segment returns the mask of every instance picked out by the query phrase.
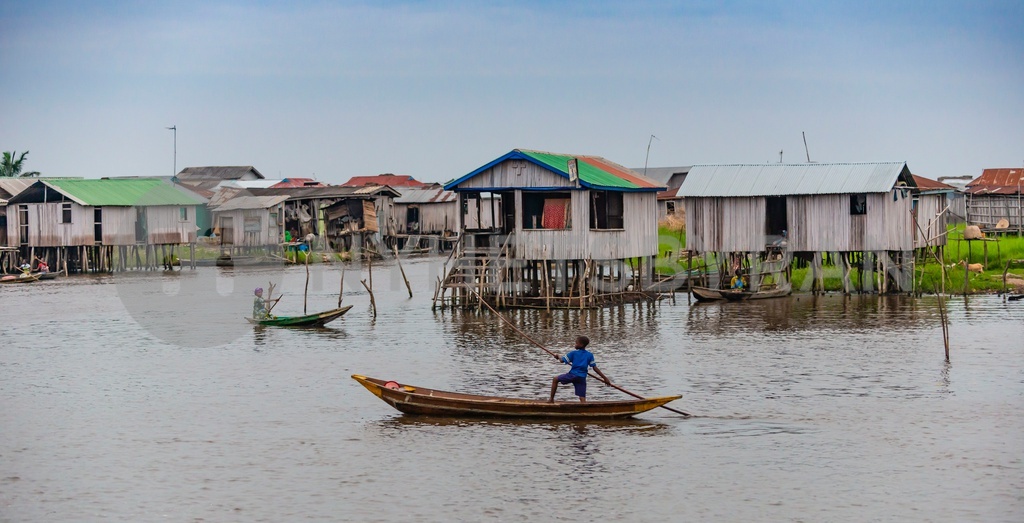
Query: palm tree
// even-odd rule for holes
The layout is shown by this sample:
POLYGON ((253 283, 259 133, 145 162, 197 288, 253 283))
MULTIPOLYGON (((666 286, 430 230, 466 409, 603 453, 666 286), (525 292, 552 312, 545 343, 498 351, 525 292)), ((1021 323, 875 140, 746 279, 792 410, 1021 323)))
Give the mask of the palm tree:
POLYGON ((32 177, 40 175, 38 171, 22 172, 23 167, 23 163, 29 151, 23 152, 15 161, 14 158, 17 154, 16 152, 4 152, 2 162, 0 162, 0 177, 32 177))

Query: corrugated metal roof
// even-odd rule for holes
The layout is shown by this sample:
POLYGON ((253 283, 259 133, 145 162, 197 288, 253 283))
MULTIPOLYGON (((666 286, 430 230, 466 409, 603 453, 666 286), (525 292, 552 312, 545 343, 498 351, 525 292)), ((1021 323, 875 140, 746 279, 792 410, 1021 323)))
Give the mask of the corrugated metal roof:
POLYGON ((73 201, 86 206, 144 206, 173 205, 184 206, 199 205, 206 202, 193 193, 177 187, 168 180, 149 178, 110 178, 108 179, 62 179, 40 180, 11 201, 19 201, 21 195, 27 200, 32 199, 34 193, 43 192, 43 186, 56 191, 73 201))
POLYGON ((210 210, 218 212, 237 210, 268 209, 288 200, 288 195, 266 196, 262 196, 241 195, 230 199, 210 210))
POLYGON ((587 188, 626 191, 657 191, 665 189, 665 187, 627 168, 598 156, 564 154, 520 149, 516 149, 460 178, 450 181, 443 186, 448 190, 457 188, 459 184, 505 161, 521 159, 529 161, 565 178, 569 178, 568 167, 569 160, 577 158, 577 169, 580 185, 587 188))
POLYGON ((681 197, 731 197, 830 194, 879 193, 890 192, 900 179, 912 187, 913 181, 905 162, 880 163, 792 164, 704 165, 692 166, 678 193, 681 197))
POLYGON ((266 178, 261 173, 252 166, 205 166, 201 167, 190 167, 182 169, 176 176, 180 179, 185 180, 238 180, 249 174, 254 174, 257 178, 262 179, 266 178))
POLYGON ((671 182, 673 177, 677 175, 686 175, 692 166, 678 166, 676 167, 647 167, 631 168, 631 170, 642 175, 651 180, 655 181, 671 188, 671 182))
POLYGON ((440 203, 456 201, 457 195, 453 192, 444 190, 440 185, 425 187, 404 187, 400 189, 402 195, 394 200, 396 204, 411 204, 440 203))
POLYGON ((287 187, 260 189, 250 189, 251 193, 255 195, 289 195, 292 199, 315 198, 325 198, 355 196, 389 195, 393 197, 401 196, 399 192, 387 186, 372 185, 360 187, 329 186, 321 187, 299 187, 291 188, 287 187))
POLYGON ((917 189, 921 191, 952 191, 956 188, 952 186, 939 181, 934 180, 918 175, 913 175, 913 176, 917 189))
POLYGON ((420 187, 428 185, 416 180, 411 175, 399 175, 387 173, 373 176, 357 176, 353 177, 341 185, 346 186, 383 185, 394 187, 420 187))
POLYGON ((0 197, 9 198, 14 196, 23 191, 38 180, 37 178, 17 178, 5 177, 0 179, 0 197))
POLYGON ((966 192, 970 194, 1000 194, 1004 195, 1017 194, 1021 191, 1021 186, 1024 186, 1024 168, 997 168, 995 169, 985 169, 981 176, 967 184, 966 192))

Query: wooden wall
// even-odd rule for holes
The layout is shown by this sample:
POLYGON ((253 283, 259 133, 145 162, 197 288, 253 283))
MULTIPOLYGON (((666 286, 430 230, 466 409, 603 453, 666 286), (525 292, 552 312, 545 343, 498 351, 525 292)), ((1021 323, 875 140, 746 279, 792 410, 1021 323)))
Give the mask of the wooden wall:
POLYGON ((577 185, 565 178, 525 160, 507 160, 459 184, 459 189, 479 189, 502 188, 506 189, 517 188, 537 188, 560 187, 573 188, 577 185))
POLYGON ((133 207, 102 207, 101 212, 101 228, 103 245, 114 246, 127 246, 136 244, 136 236, 135 227, 137 216, 137 210, 133 207))
MULTIPOLYGON (((414 207, 419 209, 419 230, 414 232, 422 234, 440 234, 446 231, 457 231, 457 217, 458 209, 456 200, 446 202, 405 204, 399 203, 393 203, 393 215, 398 233, 409 233, 407 218, 407 209, 414 207)), ((487 214, 487 220, 490 221, 490 213, 488 209, 487 214)), ((473 218, 475 221, 475 209, 473 218)))
POLYGON ((1006 219, 1009 223, 1009 229, 1018 229, 1024 221, 1024 198, 1017 195, 967 195, 966 211, 968 224, 977 225, 983 228, 992 228, 1002 219, 1006 219))
POLYGON ((946 235, 940 233, 945 232, 949 217, 948 212, 937 218, 937 214, 945 209, 947 205, 947 194, 925 194, 917 196, 918 202, 916 208, 916 225, 914 231, 914 244, 915 248, 927 247, 927 239, 936 238, 930 245, 947 245, 946 235))
MULTIPOLYGON (((892 193, 867 194, 867 212, 863 215, 850 215, 850 195, 814 195, 790 196, 786 197, 788 242, 788 250, 795 252, 910 251, 914 244, 911 194, 895 189, 892 193)), ((741 198, 687 198, 683 200, 686 214, 687 248, 701 252, 764 252, 767 243, 766 230, 766 199, 762 197, 741 198)))
POLYGON ((514 245, 517 259, 534 260, 576 260, 580 259, 613 260, 643 256, 654 256, 658 254, 656 192, 623 192, 624 221, 622 230, 591 230, 589 226, 590 206, 590 192, 585 190, 571 190, 571 228, 564 230, 547 230, 523 229, 521 216, 522 204, 522 191, 516 190, 515 194, 516 208, 516 219, 514 245))
POLYGON ((195 206, 186 206, 187 219, 181 220, 181 206, 146 206, 147 243, 151 245, 191 243, 195 242, 197 230, 195 219, 195 206))
POLYGON ((221 225, 221 218, 228 217, 232 219, 232 238, 221 238, 224 244, 230 243, 237 247, 259 247, 275 245, 283 242, 283 204, 271 209, 238 209, 227 211, 214 211, 213 216, 214 226, 223 232, 221 225), (259 231, 246 231, 246 219, 250 219, 250 224, 257 219, 259 223, 259 231), (277 219, 272 218, 271 213, 277 213, 277 219))
POLYGON ((762 252, 766 246, 765 235, 766 224, 765 197, 751 197, 749 198, 684 198, 683 202, 686 218, 686 249, 702 252, 762 252))

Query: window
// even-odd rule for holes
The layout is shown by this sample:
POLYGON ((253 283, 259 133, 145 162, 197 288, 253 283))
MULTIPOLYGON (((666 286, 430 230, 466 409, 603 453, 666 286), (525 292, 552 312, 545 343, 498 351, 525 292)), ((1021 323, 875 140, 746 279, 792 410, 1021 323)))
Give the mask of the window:
POLYGON ((590 218, 590 229, 607 230, 623 229, 624 224, 623 213, 623 194, 620 192, 606 191, 592 191, 590 194, 591 209, 590 218))
POLYGON ((666 205, 667 215, 671 215, 675 214, 676 209, 675 208, 675 202, 669 201, 665 203, 667 204, 666 205))
POLYGON ((865 215, 867 210, 866 201, 866 194, 852 194, 850 197, 850 215, 865 215))
POLYGON ((185 222, 188 221, 188 208, 186 207, 180 207, 179 210, 179 221, 185 222))
POLYGON ((61 223, 65 223, 68 224, 72 223, 72 203, 62 203, 61 223))
POLYGON ((571 194, 567 192, 523 192, 522 198, 523 206, 522 225, 523 229, 552 229, 563 230, 572 228, 571 217, 571 194))

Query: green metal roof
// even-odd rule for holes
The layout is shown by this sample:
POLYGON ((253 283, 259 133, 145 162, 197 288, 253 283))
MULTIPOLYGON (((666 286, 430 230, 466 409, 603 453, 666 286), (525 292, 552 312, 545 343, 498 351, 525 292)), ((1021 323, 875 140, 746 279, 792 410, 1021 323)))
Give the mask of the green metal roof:
POLYGON ((88 206, 153 206, 164 205, 181 206, 200 205, 204 202, 164 180, 141 178, 111 178, 107 179, 55 179, 42 182, 79 203, 88 206))
POLYGON ((580 185, 587 188, 623 191, 658 191, 666 188, 662 185, 622 166, 597 156, 563 154, 520 149, 516 149, 458 179, 447 182, 443 188, 451 190, 463 182, 507 160, 526 160, 569 179, 568 162, 572 159, 576 159, 580 185))

